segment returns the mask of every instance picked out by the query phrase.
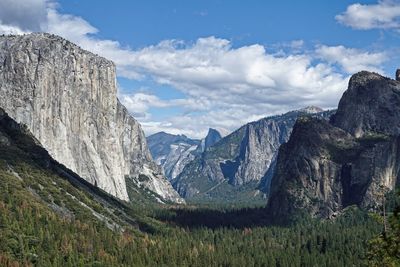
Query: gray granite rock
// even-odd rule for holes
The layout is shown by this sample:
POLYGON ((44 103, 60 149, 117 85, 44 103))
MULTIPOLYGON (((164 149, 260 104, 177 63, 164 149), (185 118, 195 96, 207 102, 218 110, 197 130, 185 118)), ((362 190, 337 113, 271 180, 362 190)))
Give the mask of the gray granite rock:
MULTIPOLYGON (((181 174, 173 181, 173 185, 182 197, 186 198, 201 197, 210 198, 211 191, 221 190, 221 187, 232 188, 230 194, 242 193, 247 190, 250 195, 258 196, 262 192, 268 194, 270 182, 272 177, 270 167, 275 165, 276 155, 281 144, 288 140, 294 124, 298 116, 310 114, 312 116, 330 116, 331 112, 320 112, 321 109, 314 107, 309 107, 304 109, 290 112, 282 115, 269 117, 253 122, 247 124, 220 140, 201 154, 197 155, 195 159, 185 166, 181 174), (249 187, 250 184, 254 185, 249 187)), ((226 196, 217 194, 211 197, 220 200, 224 200, 226 196)))
POLYGON ((0 106, 16 121, 27 125, 29 129, 55 159, 91 183, 121 199, 128 200, 125 178, 137 181, 140 174, 146 175, 149 179, 142 185, 155 192, 166 200, 182 201, 163 175, 160 168, 154 163, 147 147, 146 139, 140 125, 117 100, 117 92, 115 66, 112 62, 82 49, 61 37, 42 33, 35 33, 21 36, 0 36, 0 106))
POLYGON ((180 174, 186 164, 187 164, 194 159, 196 151, 201 142, 200 140, 192 139, 189 138, 184 135, 176 135, 170 134, 163 132, 159 132, 147 137, 147 141, 149 146, 150 151, 156 163, 162 167, 166 176, 170 180, 176 178, 176 176, 180 174))
POLYGON ((340 100, 337 112, 332 118, 332 124, 347 131, 356 137, 360 137, 369 132, 377 132, 397 135, 400 134, 400 82, 387 78, 375 73, 363 71, 352 76, 350 80, 348 89, 340 100))
POLYGON ((272 179, 268 210, 275 219, 290 218, 294 215, 303 212, 317 217, 328 218, 334 216, 348 206, 355 205, 367 210, 377 210, 382 204, 382 198, 385 193, 395 188, 400 182, 400 114, 399 110, 400 104, 399 90, 400 82, 383 77, 375 73, 361 72, 351 78, 348 89, 344 94, 340 102, 336 115, 332 116, 331 123, 324 120, 305 118, 298 120, 288 142, 280 147, 275 173, 272 179))

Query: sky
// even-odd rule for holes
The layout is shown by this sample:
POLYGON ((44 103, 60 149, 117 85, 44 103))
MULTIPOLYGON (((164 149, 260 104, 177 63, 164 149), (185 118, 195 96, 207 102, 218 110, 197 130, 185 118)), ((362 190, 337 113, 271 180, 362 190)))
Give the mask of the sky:
POLYGON ((31 32, 50 32, 61 36, 92 52, 114 61, 117 68, 118 96, 121 101, 141 124, 147 135, 161 131, 197 138, 203 138, 211 126, 226 134, 248 122, 312 105, 327 109, 335 108, 352 74, 362 70, 374 71, 393 78, 400 61, 400 0, 364 1, 342 0, 331 1, 311 0, 240 1, 236 0, 158 0, 128 1, 78 0, 0 0, 0 34, 23 34, 31 32))

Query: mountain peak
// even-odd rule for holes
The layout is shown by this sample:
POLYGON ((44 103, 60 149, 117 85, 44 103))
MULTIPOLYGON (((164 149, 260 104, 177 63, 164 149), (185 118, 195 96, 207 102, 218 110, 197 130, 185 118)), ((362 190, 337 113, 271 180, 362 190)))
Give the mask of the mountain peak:
POLYGON ((207 136, 211 134, 220 134, 219 131, 213 128, 209 128, 208 131, 208 132, 207 136))
POLYGON ((163 167, 164 172, 168 179, 171 180, 175 178, 182 170, 187 163, 191 161, 194 157, 193 153, 197 148, 200 144, 200 140, 191 139, 182 134, 178 135, 175 135, 163 132, 159 132, 147 137, 147 142, 151 153, 157 164, 163 167))
POLYGON ((348 88, 339 102, 337 113, 332 118, 332 122, 335 126, 345 130, 355 136, 360 137, 371 132, 377 132, 392 135, 396 135, 400 134, 400 120, 398 116, 400 112, 400 108, 397 103, 400 92, 400 86, 398 82, 378 74, 366 71, 362 71, 352 76, 350 80, 348 88))
POLYGON ((307 211, 310 215, 325 218, 334 217, 347 206, 356 205, 362 208, 373 210, 379 208, 381 196, 387 192, 394 189, 398 181, 398 174, 400 167, 400 154, 398 148, 400 144, 400 120, 398 114, 400 114, 400 83, 373 72, 362 71, 351 77, 348 88, 344 93, 339 103, 337 111, 331 118, 329 122, 308 117, 297 121, 288 142, 280 147, 276 165, 276 171, 273 175, 271 182, 270 197, 267 208, 272 218, 280 220, 286 216, 292 217, 307 211))
POLYGON ((365 71, 361 71, 359 72, 354 74, 350 79, 349 84, 349 89, 350 87, 359 86, 365 86, 369 84, 374 81, 384 80, 388 80, 389 79, 379 74, 374 72, 365 71))
POLYGON ((222 138, 221 134, 216 129, 210 128, 209 128, 207 136, 205 137, 204 146, 204 150, 213 145, 217 142, 222 138))
POLYGON ((311 106, 313 105, 309 106, 308 106, 301 109, 298 111, 310 114, 318 113, 323 111, 323 109, 319 107, 315 106, 311 106))

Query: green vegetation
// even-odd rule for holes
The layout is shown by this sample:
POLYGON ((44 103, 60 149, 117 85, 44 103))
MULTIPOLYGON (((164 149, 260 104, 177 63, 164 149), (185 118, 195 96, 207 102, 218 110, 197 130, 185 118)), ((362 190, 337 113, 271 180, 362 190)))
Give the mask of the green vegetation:
POLYGON ((42 201, 25 190, 12 175, 1 173, 0 224, 0 266, 70 266, 346 266, 359 265, 365 256, 366 241, 379 231, 380 225, 361 212, 354 210, 334 221, 321 222, 314 220, 305 220, 289 227, 269 226, 265 210, 261 208, 234 210, 197 209, 153 209, 141 214, 147 221, 149 228, 143 228, 139 231, 130 226, 125 226, 125 232, 110 230, 105 223, 97 220, 84 208, 74 211, 74 216, 69 218, 57 214, 42 201))
POLYGON ((368 149, 372 148, 378 144, 384 142, 390 141, 390 137, 386 135, 374 132, 369 132, 362 136, 362 137, 349 140, 342 140, 331 142, 326 144, 328 152, 332 159, 334 161, 341 164, 350 162, 359 157, 361 153, 368 149))
POLYGON ((30 136, 15 129, 4 131, 0 122, 0 266, 182 266, 358 266, 363 263, 367 252, 367 241, 381 231, 381 224, 365 213, 355 208, 348 209, 345 214, 331 221, 321 221, 305 218, 289 226, 277 226, 270 223, 267 213, 263 207, 237 209, 216 207, 199 208, 195 206, 158 206, 139 187, 129 193, 135 200, 131 205, 121 202, 80 180, 67 170, 51 160, 45 151, 38 146, 30 136), (11 144, 4 141, 4 136, 13 136, 11 144))
POLYGON ((139 179, 140 182, 145 182, 150 180, 148 176, 141 174, 140 174, 138 179, 139 179))
POLYGON ((245 134, 245 127, 242 127, 225 138, 221 139, 218 143, 208 149, 209 150, 204 153, 204 158, 207 159, 230 159, 239 153, 240 145, 241 141, 243 138, 245 134))
POLYGON ((365 256, 367 240, 378 233, 381 228, 379 224, 364 213, 354 210, 334 221, 322 222, 308 219, 291 226, 283 227, 270 225, 264 208, 234 209, 199 209, 194 207, 180 208, 163 208, 155 204, 146 210, 136 204, 130 207, 105 207, 99 204, 93 195, 79 189, 66 180, 32 159, 30 154, 26 154, 19 150, 9 151, 10 147, 1 147, 0 163, 0 266, 325 266, 344 266, 359 265, 365 256), (93 216, 92 209, 107 216, 107 220, 100 220, 93 216), (128 214, 133 221, 120 220, 123 214, 128 214), (80 204, 76 199, 87 205, 91 210, 80 204))
MULTIPOLYGON (((380 235, 373 239, 369 243, 369 248, 367 256, 368 258, 368 265, 370 266, 383 267, 381 266, 393 267, 400 266, 400 202, 400 191, 397 192, 398 197, 396 198, 397 206, 394 210, 393 214, 389 217, 389 226, 387 230, 382 232, 380 235)), ((391 203, 388 205, 393 204, 393 199, 391 203)))
POLYGON ((222 207, 230 207, 234 208, 241 207, 247 207, 260 206, 265 205, 266 201, 267 201, 264 193, 258 190, 258 182, 250 182, 240 187, 234 186, 228 183, 227 180, 223 180, 220 184, 216 183, 210 185, 208 189, 214 189, 209 191, 205 190, 205 192, 188 199, 188 203, 202 205, 202 206, 207 205, 222 207))
POLYGON ((362 145, 367 146, 372 146, 380 142, 389 141, 391 137, 386 134, 375 132, 370 132, 372 131, 365 133, 362 137, 357 139, 362 145))

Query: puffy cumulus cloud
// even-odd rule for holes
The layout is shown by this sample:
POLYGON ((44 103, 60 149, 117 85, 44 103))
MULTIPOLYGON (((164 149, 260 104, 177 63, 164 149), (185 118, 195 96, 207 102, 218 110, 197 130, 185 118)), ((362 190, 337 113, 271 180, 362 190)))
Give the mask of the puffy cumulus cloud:
POLYGON ((165 107, 168 105, 164 101, 160 100, 157 96, 149 94, 143 93, 125 94, 119 93, 118 97, 127 109, 139 120, 148 119, 152 116, 148 112, 151 107, 165 107))
POLYGON ((195 43, 187 44, 180 41, 165 41, 157 45, 130 52, 130 57, 127 64, 134 73, 139 73, 144 76, 149 76, 160 83, 169 84, 185 93, 187 97, 186 102, 188 112, 183 115, 169 118, 163 122, 157 122, 151 119, 143 121, 144 128, 150 133, 161 130, 172 132, 180 131, 190 136, 200 137, 208 127, 222 128, 232 130, 245 123, 272 114, 276 114, 310 105, 316 105, 325 108, 331 108, 336 107, 338 100, 347 86, 349 75, 360 70, 380 71, 380 66, 387 58, 384 53, 373 53, 341 46, 317 46, 313 52, 308 54, 286 54, 280 55, 268 53, 265 47, 258 45, 253 45, 234 48, 228 40, 211 37, 198 39, 195 43), (190 112, 197 107, 201 107, 201 112, 190 112), (193 99, 207 99, 200 104, 193 99), (339 71, 336 65, 340 66, 339 71))
POLYGON ((374 29, 400 29, 400 1, 392 0, 383 0, 375 4, 366 4, 364 5, 359 3, 353 4, 347 7, 346 11, 340 14, 335 17, 337 21, 347 26, 351 27, 355 29, 365 30, 374 29))
POLYGON ((314 64, 312 55, 294 55, 278 56, 268 53, 263 46, 257 44, 236 48, 232 48, 228 40, 211 37, 198 39, 194 44, 185 44, 175 41, 165 41, 157 45, 130 52, 129 56, 125 59, 127 65, 133 72, 149 76, 160 83, 172 85, 192 97, 206 97, 211 100, 222 100, 225 104, 244 103, 251 101, 266 101, 277 104, 290 101, 296 102, 305 99, 316 98, 320 95, 324 95, 328 91, 336 91, 336 85, 343 80, 343 75, 336 73, 326 64, 314 64), (281 97, 287 93, 286 99, 281 97), (231 102, 234 95, 234 103, 231 102))
MULTIPOLYGON (((208 100, 201 104, 203 112, 168 118, 165 122, 144 121, 144 128, 151 132, 159 130, 174 132, 183 130, 185 134, 199 137, 209 126, 232 130, 244 123, 272 114, 279 114, 286 111, 310 105, 316 105, 325 108, 335 107, 342 93, 346 89, 349 74, 365 69, 377 71, 386 58, 384 54, 367 52, 343 47, 318 46, 312 54, 293 55, 289 54, 280 56, 268 53, 263 46, 255 45, 233 48, 228 40, 211 37, 200 39, 190 45, 175 41, 168 41, 136 51, 132 51, 130 65, 133 70, 152 77, 161 83, 169 84, 187 94, 187 100, 203 98, 208 100), (332 65, 339 64, 343 70, 339 72, 332 65), (190 118, 196 122, 189 123, 190 118)), ((189 113, 191 107, 195 108, 200 105, 194 101, 192 106, 187 106, 189 113)))
POLYGON ((339 64, 343 70, 349 73, 354 73, 361 70, 365 70, 379 72, 383 73, 383 70, 379 68, 387 59, 386 53, 382 52, 373 53, 351 48, 347 48, 343 46, 327 46, 323 45, 316 48, 316 54, 322 59, 332 64, 339 64))
POLYGON ((350 73, 364 69, 377 70, 384 59, 383 54, 370 53, 343 47, 318 46, 313 52, 302 52, 304 41, 298 40, 288 44, 289 52, 275 54, 259 43, 235 48, 229 40, 213 37, 200 38, 190 43, 178 40, 166 40, 154 45, 135 50, 121 45, 118 41, 97 38, 98 30, 83 18, 58 12, 55 2, 29 0, 32 9, 37 9, 30 18, 38 22, 31 27, 10 8, 11 14, 3 17, 0 12, 0 32, 22 33, 35 30, 38 24, 41 30, 57 34, 78 44, 83 48, 112 60, 116 63, 118 75, 129 79, 140 80, 150 79, 160 84, 167 84, 182 92, 185 97, 178 99, 161 99, 156 95, 144 91, 131 90, 119 94, 121 101, 139 120, 148 134, 161 130, 174 133, 182 133, 198 138, 203 137, 209 127, 228 130, 233 130, 245 123, 270 115, 280 113, 310 105, 316 105, 325 108, 335 107, 342 93, 346 88, 350 73), (180 114, 165 116, 161 121, 152 116, 152 108, 179 110, 180 114), (39 14, 43 14, 43 4, 45 12, 45 19, 39 14), (337 64, 343 67, 338 71, 337 64))

